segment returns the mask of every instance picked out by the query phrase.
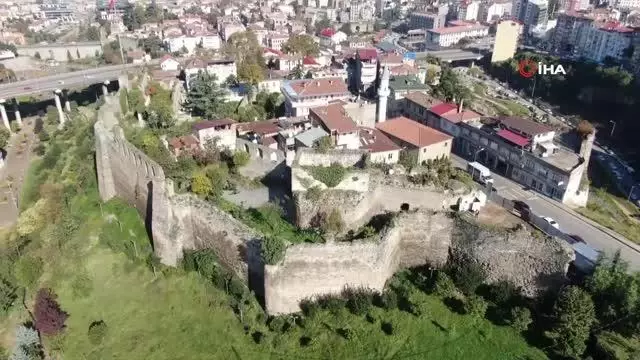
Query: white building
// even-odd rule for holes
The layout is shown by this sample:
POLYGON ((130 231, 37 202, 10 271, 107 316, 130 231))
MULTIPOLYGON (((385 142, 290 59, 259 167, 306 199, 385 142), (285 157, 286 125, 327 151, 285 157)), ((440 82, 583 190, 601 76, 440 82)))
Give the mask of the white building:
POLYGON ((212 60, 207 62, 206 66, 206 70, 208 73, 216 76, 219 82, 223 82, 231 75, 237 77, 237 68, 236 64, 234 60, 220 59, 216 60, 212 60))
POLYGON ((216 139, 218 147, 228 149, 233 151, 236 147, 236 140, 237 136, 236 127, 236 122, 231 119, 212 120, 198 122, 192 125, 193 132, 201 144, 206 144, 207 141, 211 139, 216 139))
POLYGON ((202 46, 203 48, 216 50, 220 49, 220 37, 216 34, 208 33, 202 35, 190 36, 183 35, 166 37, 164 41, 171 53, 180 52, 185 49, 186 49, 189 54, 193 53, 198 46, 202 46))
POLYGON ((465 1, 458 4, 457 18, 458 20, 467 21, 473 21, 477 20, 478 16, 479 8, 479 2, 475 1, 465 1))
POLYGON ((293 80, 284 82, 281 91, 285 98, 285 116, 304 116, 309 114, 309 109, 315 107, 328 105, 330 101, 345 100, 349 99, 351 95, 346 84, 342 78, 325 78, 321 79, 315 79, 293 80))
POLYGON ((265 38, 265 42, 267 47, 275 50, 280 51, 282 47, 282 43, 283 45, 289 39, 289 35, 275 32, 273 32, 268 34, 265 38))
POLYGON ((633 29, 623 26, 617 22, 598 22, 589 27, 585 28, 582 33, 576 49, 578 53, 586 58, 597 62, 601 62, 607 57, 611 57, 615 59, 620 59, 623 55, 624 51, 630 47, 634 31, 633 29))
POLYGON ((640 0, 616 0, 618 1, 613 1, 612 5, 616 8, 620 9, 631 8, 640 8, 640 0))
POLYGON ((336 103, 325 106, 315 107, 309 111, 309 118, 313 125, 321 127, 325 131, 331 136, 335 147, 345 149, 358 149, 360 146, 360 137, 358 127, 345 110, 342 103, 336 103))
POLYGON ((428 30, 426 39, 427 45, 438 45, 442 47, 448 47, 457 44, 461 39, 466 38, 484 37, 488 35, 488 27, 478 24, 470 24, 468 25, 461 25, 428 30))
POLYGON ((221 26, 220 33, 221 36, 224 41, 229 41, 230 38, 234 33, 239 32, 245 31, 245 27, 242 24, 238 23, 226 23, 221 26))
POLYGON ((486 3, 481 5, 479 11, 478 21, 485 22, 489 23, 508 16, 512 14, 512 3, 508 0, 500 0, 490 3, 486 3))

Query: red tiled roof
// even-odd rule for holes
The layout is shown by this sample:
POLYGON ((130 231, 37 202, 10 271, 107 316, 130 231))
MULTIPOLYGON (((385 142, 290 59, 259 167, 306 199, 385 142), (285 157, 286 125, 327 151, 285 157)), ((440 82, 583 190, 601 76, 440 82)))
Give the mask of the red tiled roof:
POLYGON ((224 119, 212 120, 203 121, 193 124, 192 127, 196 131, 210 128, 215 127, 230 125, 236 123, 233 119, 227 118, 224 119))
POLYGON ((402 149, 398 146, 385 135, 377 129, 373 129, 364 127, 359 127, 360 145, 360 149, 364 149, 369 151, 373 153, 379 152, 383 152, 400 150, 402 149))
POLYGON ((321 79, 312 79, 292 81, 288 82, 288 85, 296 92, 298 96, 319 96, 333 94, 346 95, 350 94, 347 86, 342 78, 323 78, 321 79))
POLYGON ((343 104, 344 103, 338 102, 325 106, 310 108, 310 117, 315 118, 322 122, 328 131, 334 131, 340 134, 348 133, 357 131, 357 126, 353 120, 349 116, 344 109, 343 104))
POLYGON ((429 110, 433 113, 439 116, 441 116, 453 110, 457 109, 457 105, 450 103, 446 103, 444 102, 439 104, 432 106, 429 110))
POLYGON ((336 34, 336 31, 332 28, 326 28, 322 30, 321 29, 320 35, 326 37, 331 37, 336 34))
POLYGON ((265 135, 270 134, 274 134, 281 130, 277 124, 277 120, 264 120, 266 121, 248 122, 239 124, 237 128, 239 132, 253 132, 257 134, 265 135))
POLYGON ((171 148, 176 149, 181 149, 185 147, 190 147, 190 146, 199 144, 199 142, 197 138, 192 135, 186 135, 188 136, 183 136, 172 138, 168 141, 169 144, 171 148))
POLYGON ((417 75, 418 73, 418 69, 414 67, 407 64, 402 64, 402 65, 391 67, 389 70, 391 75, 417 75))
POLYGON ((498 135, 498 136, 514 144, 522 147, 528 145, 529 143, 529 139, 527 139, 527 138, 514 133, 506 129, 502 129, 495 134, 498 135))
POLYGON ((167 54, 165 55, 160 59, 160 63, 164 63, 163 62, 170 59, 176 61, 171 55, 167 54))
POLYGON ((305 56, 303 59, 303 64, 306 65, 319 65, 315 59, 313 57, 309 56, 305 56))
POLYGON ((272 53, 278 56, 280 56, 284 54, 283 52, 270 48, 264 48, 263 51, 263 53, 272 53))
POLYGON ((481 115, 472 111, 468 110, 464 110, 461 112, 450 112, 443 115, 441 117, 447 120, 452 123, 456 124, 460 122, 466 122, 475 119, 480 119, 481 115))
POLYGON ((376 124, 376 128, 388 135, 399 139, 416 147, 420 148, 452 139, 452 137, 434 129, 402 116, 376 124))
POLYGON ((361 60, 368 60, 377 59, 378 54, 376 49, 358 49, 357 52, 361 60))

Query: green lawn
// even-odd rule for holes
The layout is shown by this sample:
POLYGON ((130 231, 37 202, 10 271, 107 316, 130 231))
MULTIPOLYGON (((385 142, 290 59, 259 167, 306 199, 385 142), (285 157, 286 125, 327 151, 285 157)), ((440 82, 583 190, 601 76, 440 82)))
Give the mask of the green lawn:
POLYGON ((640 213, 635 206, 623 198, 617 197, 607 192, 603 189, 592 188, 590 192, 587 207, 576 210, 584 216, 622 235, 628 239, 640 244, 640 217, 635 220, 628 215, 640 215, 640 213), (626 212, 622 210, 621 205, 625 208, 626 212))
POLYGON ((496 99, 495 101, 501 104, 506 108, 507 108, 511 115, 518 116, 526 116, 530 115, 530 112, 528 108, 515 101, 509 100, 500 100, 496 99))

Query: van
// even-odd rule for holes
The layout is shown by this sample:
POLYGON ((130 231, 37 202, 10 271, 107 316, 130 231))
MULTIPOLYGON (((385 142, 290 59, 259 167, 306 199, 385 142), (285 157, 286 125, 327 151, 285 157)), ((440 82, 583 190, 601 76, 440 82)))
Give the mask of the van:
POLYGON ((468 163, 467 170, 471 175, 473 179, 484 185, 493 184, 494 181, 488 168, 477 162, 468 163))

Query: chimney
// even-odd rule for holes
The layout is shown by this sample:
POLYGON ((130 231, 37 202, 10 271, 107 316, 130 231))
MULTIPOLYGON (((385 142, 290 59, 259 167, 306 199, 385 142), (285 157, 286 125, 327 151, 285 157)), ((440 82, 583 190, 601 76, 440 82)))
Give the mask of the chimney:
POLYGON ((464 100, 462 98, 458 106, 458 113, 461 113, 463 108, 463 104, 464 100))

